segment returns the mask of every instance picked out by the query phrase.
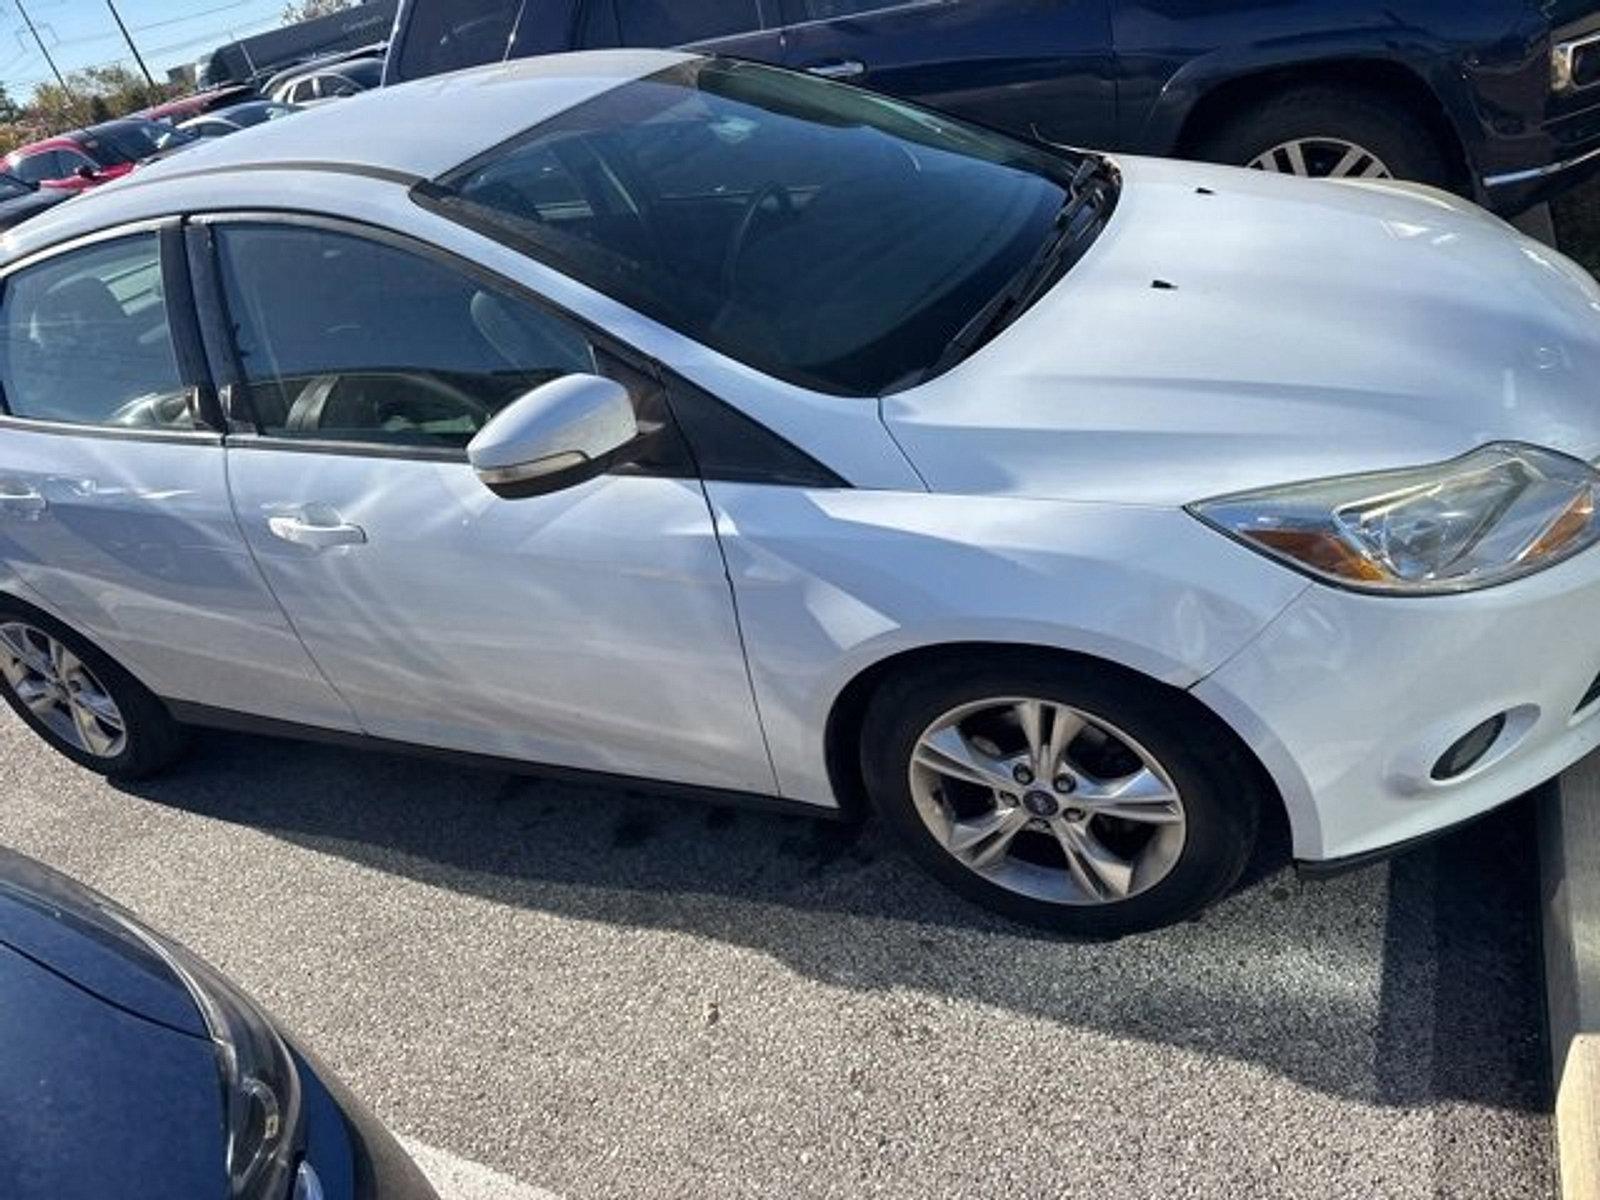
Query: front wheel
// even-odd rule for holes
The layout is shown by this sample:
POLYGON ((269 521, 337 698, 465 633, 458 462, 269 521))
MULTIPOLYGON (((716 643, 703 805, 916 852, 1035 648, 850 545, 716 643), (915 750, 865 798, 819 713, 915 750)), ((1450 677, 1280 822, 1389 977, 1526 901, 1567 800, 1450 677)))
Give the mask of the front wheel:
POLYGON ((133 779, 151 775, 174 762, 186 748, 187 736, 159 700, 123 669, 86 640, 58 622, 20 607, 0 604, 0 691, 19 717, 57 751, 90 770, 115 779, 133 779))
POLYGON ((1158 927, 1193 915, 1224 893, 1237 880, 1253 847, 1259 812, 1257 789, 1222 730, 1156 685, 1113 669, 1064 663, 985 665, 964 659, 892 680, 874 696, 864 720, 862 760, 869 793, 880 815, 927 870, 962 894, 1004 915, 1078 936, 1113 936, 1158 927))

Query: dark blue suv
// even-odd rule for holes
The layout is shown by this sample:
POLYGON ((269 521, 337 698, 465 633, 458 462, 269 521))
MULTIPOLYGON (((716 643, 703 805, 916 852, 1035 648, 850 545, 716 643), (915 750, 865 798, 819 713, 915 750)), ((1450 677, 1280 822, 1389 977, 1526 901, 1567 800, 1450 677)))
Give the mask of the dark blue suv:
POLYGON ((1446 186, 1506 214, 1515 214, 1600 168, 1600 0, 403 0, 386 64, 386 84, 505 58, 584 48, 679 45, 801 68, 902 96, 1004 129, 1052 141, 1145 154, 1190 156, 1308 175, 1398 176, 1446 186))

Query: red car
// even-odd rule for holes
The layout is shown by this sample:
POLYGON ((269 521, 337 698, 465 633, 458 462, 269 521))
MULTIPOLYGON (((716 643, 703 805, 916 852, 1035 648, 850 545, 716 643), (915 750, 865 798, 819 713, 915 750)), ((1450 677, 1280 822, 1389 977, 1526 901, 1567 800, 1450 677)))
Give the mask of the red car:
POLYGON ((54 137, 16 149, 6 156, 6 170, 26 181, 47 187, 84 190, 123 176, 141 164, 195 143, 196 139, 164 123, 137 118, 123 118, 54 137))

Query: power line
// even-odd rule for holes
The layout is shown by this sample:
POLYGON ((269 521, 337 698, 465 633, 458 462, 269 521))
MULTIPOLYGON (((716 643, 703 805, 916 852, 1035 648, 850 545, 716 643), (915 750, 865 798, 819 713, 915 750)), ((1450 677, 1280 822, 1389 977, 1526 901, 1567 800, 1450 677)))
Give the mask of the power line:
POLYGON ((144 76, 149 86, 154 87, 155 82, 144 60, 140 54, 113 0, 105 0, 112 16, 141 72, 144 76))
POLYGON ((43 40, 23 5, 22 0, 13 0, 27 27, 37 44, 40 52, 48 64, 58 83, 67 94, 71 96, 71 90, 68 86, 64 77, 46 48, 43 40))

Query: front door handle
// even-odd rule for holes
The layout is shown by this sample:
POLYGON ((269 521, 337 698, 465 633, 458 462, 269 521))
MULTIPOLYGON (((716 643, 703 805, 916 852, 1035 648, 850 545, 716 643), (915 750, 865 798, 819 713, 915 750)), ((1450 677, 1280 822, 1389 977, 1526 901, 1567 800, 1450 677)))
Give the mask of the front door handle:
POLYGON ((809 65, 804 69, 810 73, 823 78, 832 79, 854 78, 865 73, 866 67, 862 61, 853 59, 821 61, 809 65))
POLYGON ((359 526, 340 522, 323 523, 308 521, 300 514, 269 517, 268 528, 272 535, 285 541, 315 549, 323 549, 341 546, 364 544, 367 540, 365 530, 359 526))

